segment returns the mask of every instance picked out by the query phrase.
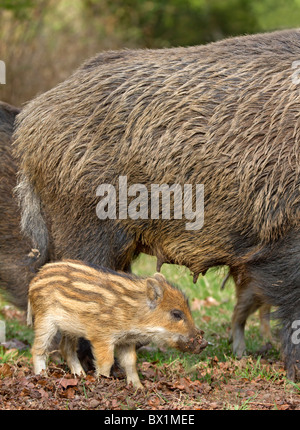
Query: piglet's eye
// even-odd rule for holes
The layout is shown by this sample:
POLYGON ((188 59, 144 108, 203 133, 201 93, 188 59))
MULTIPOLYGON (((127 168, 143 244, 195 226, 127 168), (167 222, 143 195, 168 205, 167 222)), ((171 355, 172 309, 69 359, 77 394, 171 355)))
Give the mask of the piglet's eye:
POLYGON ((174 309, 170 312, 173 319, 174 319, 178 321, 184 319, 184 315, 182 311, 180 310, 174 309))

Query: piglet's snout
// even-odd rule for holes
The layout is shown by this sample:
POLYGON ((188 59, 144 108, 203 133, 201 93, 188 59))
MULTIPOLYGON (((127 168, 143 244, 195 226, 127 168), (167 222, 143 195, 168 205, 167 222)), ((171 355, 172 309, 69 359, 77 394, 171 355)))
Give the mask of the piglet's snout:
POLYGON ((181 351, 186 352, 197 354, 201 353, 206 347, 209 343, 203 338, 204 332, 201 330, 196 330, 191 336, 187 338, 183 338, 183 337, 178 340, 177 346, 181 351))

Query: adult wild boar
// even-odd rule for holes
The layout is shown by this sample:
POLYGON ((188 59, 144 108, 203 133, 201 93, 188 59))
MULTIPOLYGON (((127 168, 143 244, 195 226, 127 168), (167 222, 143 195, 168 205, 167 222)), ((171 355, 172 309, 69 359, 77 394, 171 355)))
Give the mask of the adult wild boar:
POLYGON ((16 115, 19 113, 19 109, 4 102, 0 102, 0 288, 7 294, 9 299, 16 305, 25 310, 27 307, 27 294, 29 282, 34 275, 31 264, 34 263, 36 254, 31 249, 31 242, 22 235, 20 228, 20 221, 21 219, 19 207, 14 195, 14 190, 17 180, 17 167, 12 155, 11 139, 13 131, 13 127, 16 115))
MULTIPOLYGON (((156 50, 130 50, 102 53, 84 64, 67 80, 29 103, 19 116, 15 137, 15 153, 20 163, 19 194, 22 206, 22 226, 40 252, 42 261, 47 257, 48 233, 44 217, 50 217, 51 233, 57 257, 80 259, 115 269, 126 270, 133 258, 141 251, 158 256, 158 267, 164 262, 186 265, 196 276, 212 266, 227 264, 235 273, 241 265, 247 276, 247 283, 263 301, 278 308, 277 317, 281 321, 283 349, 288 377, 295 380, 300 378, 300 345, 295 331, 300 320, 300 136, 300 88, 295 61, 300 60, 300 30, 291 30, 229 39, 204 46, 156 50), (201 229, 187 229, 187 217, 145 217, 145 210, 151 206, 151 188, 153 184, 179 185, 183 190, 185 184, 204 184, 205 219, 201 229), (128 188, 139 184, 135 189, 143 191, 140 208, 144 216, 129 217, 123 205, 114 218, 114 211, 104 220, 96 216, 96 207, 100 200, 96 193, 100 185, 108 184, 116 190, 117 202, 120 179, 126 178, 128 188)), ((198 200, 193 193, 194 207, 198 200)), ((119 199, 125 201, 122 191, 119 199)))

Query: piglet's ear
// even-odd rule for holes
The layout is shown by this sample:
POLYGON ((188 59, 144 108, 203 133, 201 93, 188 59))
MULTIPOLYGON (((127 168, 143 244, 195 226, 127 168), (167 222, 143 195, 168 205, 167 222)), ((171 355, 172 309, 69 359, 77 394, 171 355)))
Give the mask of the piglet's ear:
POLYGON ((150 308, 152 309, 156 308, 156 307, 162 299, 163 297, 163 289, 161 285, 154 279, 149 278, 147 281, 147 301, 150 308))
POLYGON ((166 281, 166 279, 164 275, 158 272, 154 274, 153 277, 157 279, 159 281, 166 281))

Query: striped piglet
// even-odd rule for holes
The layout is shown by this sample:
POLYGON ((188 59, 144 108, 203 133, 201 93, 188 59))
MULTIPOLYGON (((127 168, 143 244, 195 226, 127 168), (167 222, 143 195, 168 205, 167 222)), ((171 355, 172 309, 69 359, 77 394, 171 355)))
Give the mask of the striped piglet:
POLYGON ((115 353, 125 371, 128 383, 132 382, 134 387, 142 388, 136 367, 136 344, 146 344, 152 341, 161 346, 166 345, 194 353, 200 353, 208 343, 202 338, 203 332, 196 328, 190 311, 187 299, 181 291, 168 283, 163 275, 157 273, 153 277, 141 278, 133 275, 90 266, 76 260, 64 260, 64 261, 46 264, 30 283, 28 299, 28 323, 34 323, 35 336, 32 352, 35 373, 39 373, 46 368, 46 353, 53 338, 59 330, 61 336, 60 350, 73 374, 85 374, 76 353, 78 337, 82 337, 90 341, 95 361, 96 375, 109 376, 115 353))

